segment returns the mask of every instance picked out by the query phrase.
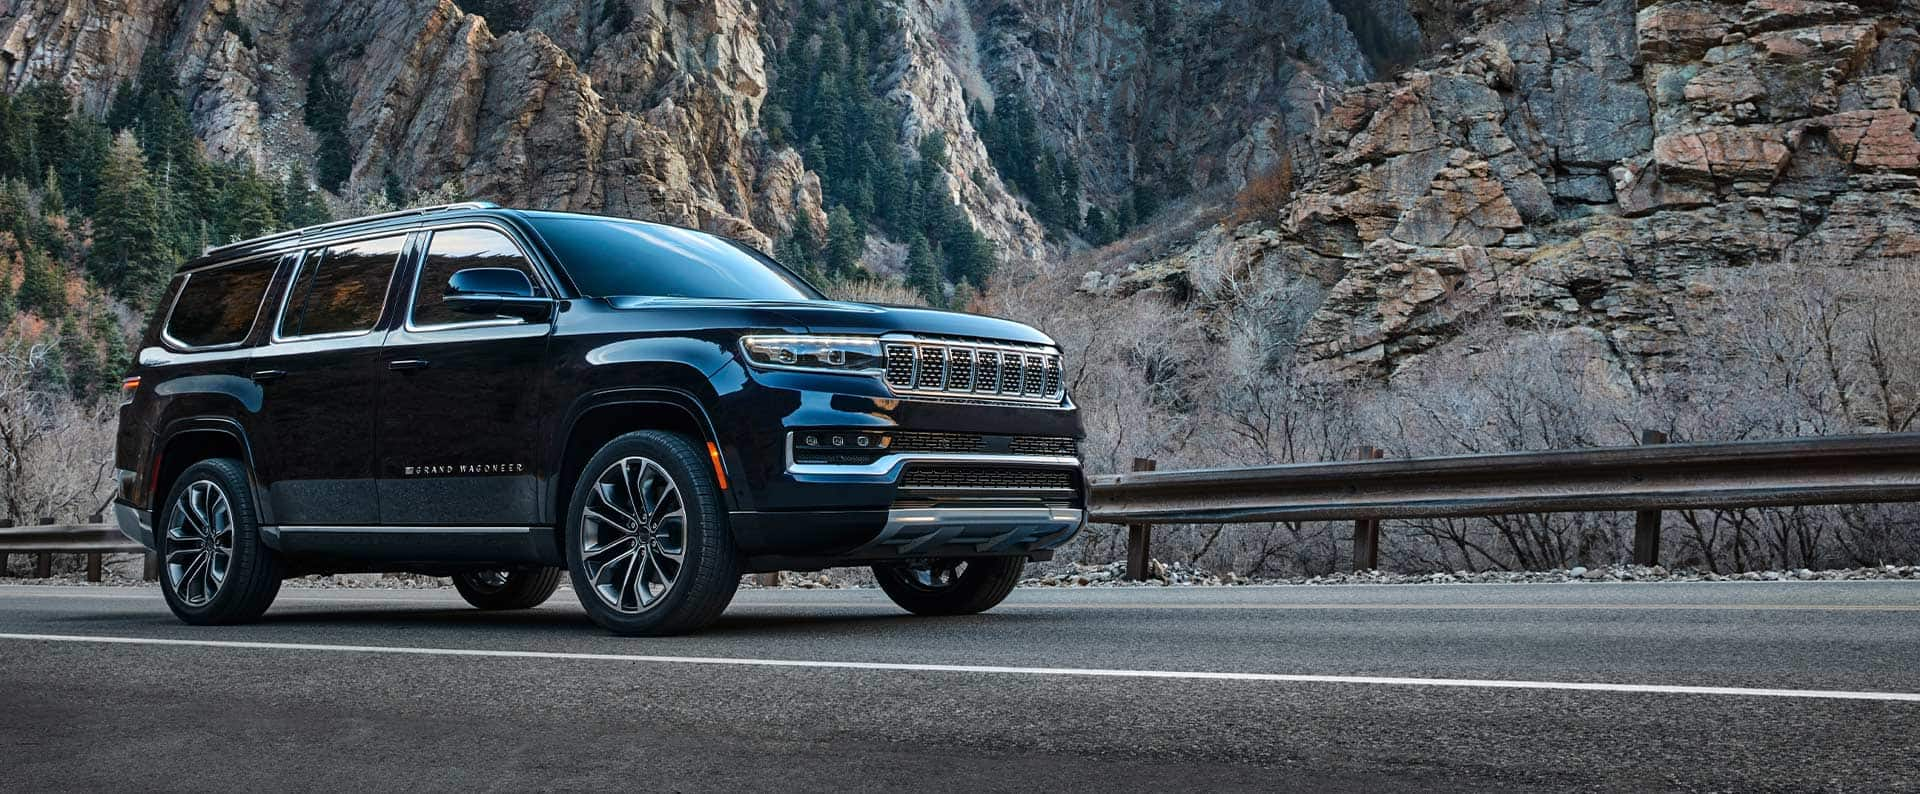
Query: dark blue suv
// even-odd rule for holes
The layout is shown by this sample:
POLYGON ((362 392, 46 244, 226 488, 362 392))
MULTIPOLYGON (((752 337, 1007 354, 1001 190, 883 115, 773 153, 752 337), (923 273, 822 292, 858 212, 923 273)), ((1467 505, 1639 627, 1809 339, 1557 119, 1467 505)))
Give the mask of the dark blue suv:
POLYGON ((596 216, 514 210, 475 202, 409 210, 278 234, 215 249, 181 268, 156 312, 128 381, 118 429, 116 514, 123 531, 162 555, 165 599, 185 622, 246 622, 264 613, 287 575, 397 570, 448 576, 474 606, 502 609, 535 607, 569 574, 582 604, 598 624, 625 635, 694 631, 727 606, 743 573, 867 564, 895 602, 917 614, 965 614, 993 607, 1012 590, 1027 559, 1045 559, 1083 525, 1085 491, 1078 450, 1083 429, 1064 388, 1061 355, 1048 337, 1023 324, 960 313, 832 301, 777 262, 741 244, 689 229, 596 216))

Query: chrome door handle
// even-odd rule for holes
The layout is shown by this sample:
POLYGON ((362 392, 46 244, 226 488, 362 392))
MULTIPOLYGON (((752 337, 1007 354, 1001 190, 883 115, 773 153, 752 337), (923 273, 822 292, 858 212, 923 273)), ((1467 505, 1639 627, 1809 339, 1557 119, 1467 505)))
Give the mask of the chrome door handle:
POLYGON ((426 360, 411 359, 390 361, 388 367, 391 371, 403 371, 424 369, 428 367, 430 362, 426 360))
POLYGON ((287 375, 286 370, 261 370, 251 373, 250 379, 257 383, 262 383, 277 380, 287 375))

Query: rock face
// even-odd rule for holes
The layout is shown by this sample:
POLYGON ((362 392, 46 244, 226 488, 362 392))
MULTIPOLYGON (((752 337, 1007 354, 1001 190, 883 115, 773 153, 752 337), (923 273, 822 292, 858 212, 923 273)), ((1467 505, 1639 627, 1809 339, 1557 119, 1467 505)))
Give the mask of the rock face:
MULTIPOLYGON (((602 0, 517 4, 517 30, 501 30, 449 0, 26 0, 0 7, 0 68, 8 91, 36 81, 62 81, 88 110, 103 111, 116 84, 136 77, 143 53, 154 48, 170 57, 198 133, 215 158, 242 157, 271 169, 312 156, 313 139, 302 123, 307 74, 322 59, 351 95, 348 136, 354 147, 353 183, 378 189, 391 176, 408 189, 426 191, 454 181, 469 195, 518 206, 589 210, 689 225, 732 236, 768 249, 798 223, 811 224, 817 240, 826 234, 820 183, 794 149, 769 145, 759 125, 770 84, 767 49, 785 34, 786 0, 624 0, 627 15, 609 14, 602 0)), ((885 5, 900 21, 901 37, 884 94, 908 112, 899 143, 907 152, 931 131, 946 133, 953 156, 946 183, 964 213, 1009 256, 1037 258, 1049 251, 1040 227, 1001 183, 968 119, 966 90, 952 65, 954 47, 932 26, 945 10, 925 1, 885 5)))
POLYGON ((1419 48, 1420 33, 1404 2, 1342 3, 1353 22, 1325 0, 1194 0, 1178 5, 1120 0, 990 0, 978 3, 985 78, 1002 93, 1019 90, 1029 96, 1042 123, 1077 160, 1095 199, 1116 198, 1143 180, 1173 194, 1221 183, 1237 185, 1272 165, 1313 127, 1341 87, 1373 77, 1373 67, 1352 31, 1362 17, 1382 31, 1398 52, 1409 55, 1419 48))
MULTIPOLYGON (((1324 284, 1326 292, 1298 340, 1302 366, 1338 377, 1390 377, 1461 334, 1470 321, 1491 319, 1520 329, 1579 328, 1635 376, 1662 371, 1690 322, 1700 319, 1701 276, 1757 263, 1782 262, 1808 267, 1913 268, 1920 236, 1920 138, 1916 137, 1920 43, 1914 6, 1786 0, 1712 1, 1520 0, 1474 5, 1476 34, 1393 81, 1353 87, 1334 102, 1313 134, 1317 152, 1299 189, 1270 229, 1243 226, 1236 238, 1265 241, 1241 268, 1281 267, 1324 284)), ((1140 267, 1165 282, 1184 254, 1140 267)), ((1210 251, 1221 244, 1204 236, 1193 245, 1210 251)), ((1123 291, 1141 282, 1120 278, 1110 288, 1123 291)))

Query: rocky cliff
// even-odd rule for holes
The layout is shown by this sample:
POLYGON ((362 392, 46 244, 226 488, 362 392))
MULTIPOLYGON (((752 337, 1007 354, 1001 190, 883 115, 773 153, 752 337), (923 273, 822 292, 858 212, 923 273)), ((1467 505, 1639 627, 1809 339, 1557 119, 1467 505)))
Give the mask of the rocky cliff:
POLYGON ((1913 268, 1920 250, 1920 139, 1916 139, 1920 46, 1915 5, 1881 0, 1860 5, 1816 0, 1670 0, 1498 0, 1472 6, 1472 33, 1394 79, 1350 88, 1320 118, 1293 197, 1267 222, 1206 230, 1162 258, 1086 279, 1088 290, 1108 294, 1163 288, 1204 305, 1228 299, 1217 287, 1239 273, 1279 274, 1319 300, 1297 336, 1296 362, 1313 371, 1355 378, 1388 376, 1416 365, 1476 323, 1501 322, 1517 330, 1576 329, 1597 357, 1612 361, 1635 379, 1686 366, 1676 355, 1725 272, 1769 262, 1799 268, 1913 268))
MULTIPOLYGON (((1220 309, 1254 275, 1286 294, 1294 362, 1334 378, 1389 378, 1488 323, 1520 331, 1573 328, 1632 377, 1666 370, 1722 272, 1770 262, 1820 268, 1908 267, 1920 252, 1919 11, 1911 0, 1286 0, 885 0, 896 34, 873 58, 877 94, 902 111, 897 143, 904 154, 936 131, 949 142, 943 189, 1005 256, 1052 267, 1081 246, 1070 231, 1044 229, 995 168, 970 111, 1016 95, 1032 108, 1043 137, 1078 165, 1087 206, 1131 203, 1139 185, 1202 207, 1137 231, 1155 247, 1122 244, 1089 258, 1101 268, 1082 282, 1096 302, 1154 289, 1202 314, 1220 309), (1226 224, 1170 229, 1286 161, 1292 167, 1288 200, 1226 224)), ((354 186, 367 191, 390 181, 420 192, 453 180, 472 196, 523 206, 584 209, 694 225, 769 247, 804 223, 818 240, 826 233, 820 177, 792 143, 771 142, 762 116, 799 0, 495 0, 19 0, 0 10, 0 76, 10 91, 40 80, 66 83, 86 108, 101 112, 148 51, 163 52, 209 152, 274 168, 312 157, 314 138, 302 121, 310 73, 323 63, 346 89, 354 186)))

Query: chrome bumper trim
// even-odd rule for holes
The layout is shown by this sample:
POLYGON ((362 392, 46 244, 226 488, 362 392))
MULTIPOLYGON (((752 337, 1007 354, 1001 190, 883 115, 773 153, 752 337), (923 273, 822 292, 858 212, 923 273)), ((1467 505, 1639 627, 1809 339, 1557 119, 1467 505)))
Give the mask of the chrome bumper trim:
POLYGON ((796 463, 793 436, 790 432, 786 440, 786 472, 795 475, 838 475, 894 478, 905 463, 916 462, 1068 466, 1079 468, 1082 462, 1075 456, 1058 456, 985 453, 952 453, 930 452, 892 453, 883 456, 868 464, 796 463))
POLYGON ((1085 511, 1077 508, 1037 507, 979 507, 905 508, 889 510, 885 525, 877 537, 855 551, 854 556, 878 554, 900 557, 937 553, 952 555, 957 551, 985 554, 1000 553, 1022 553, 1053 548, 1073 536, 1085 522, 1085 511))

